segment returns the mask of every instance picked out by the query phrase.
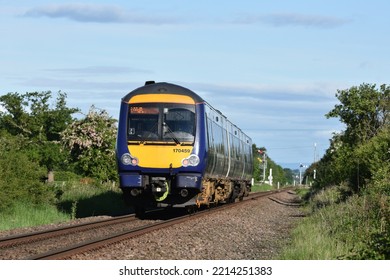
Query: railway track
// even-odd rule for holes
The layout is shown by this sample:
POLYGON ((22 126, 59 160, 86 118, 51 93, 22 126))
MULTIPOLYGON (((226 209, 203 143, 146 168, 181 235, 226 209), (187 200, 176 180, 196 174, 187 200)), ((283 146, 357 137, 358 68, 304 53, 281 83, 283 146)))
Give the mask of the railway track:
POLYGON ((0 259, 34 259, 33 255, 38 255, 45 252, 56 250, 60 250, 61 246, 65 248, 79 242, 85 242, 93 236, 95 237, 102 236, 106 236, 114 231, 119 232, 125 229, 134 228, 138 227, 140 224, 153 223, 154 221, 152 220, 144 222, 135 217, 135 215, 125 215, 127 216, 115 217, 97 221, 62 227, 57 227, 52 229, 24 234, 14 235, 0 239, 0 259))
POLYGON ((36 232, 25 234, 15 235, 3 238, 0 239, 0 248, 4 248, 11 247, 17 245, 29 243, 45 239, 53 238, 57 236, 90 230, 106 226, 113 225, 121 223, 130 222, 136 219, 135 215, 133 214, 131 215, 123 216, 100 221, 84 223, 77 225, 67 226, 36 232))
MULTIPOLYGON (((74 243, 58 248, 50 249, 46 251, 35 254, 28 254, 22 259, 36 260, 59 259, 65 259, 78 254, 98 249, 105 246, 144 234, 197 218, 214 213, 214 211, 222 211, 232 207, 236 207, 248 201, 254 200, 260 197, 269 196, 278 191, 273 192, 253 193, 242 201, 208 209, 204 211, 199 211, 191 214, 162 221, 143 221, 141 226, 133 226, 124 230, 111 230, 109 234, 105 234, 102 236, 91 239, 85 240, 76 244, 74 243)), ((73 226, 69 226, 51 230, 21 235, 0 239, 0 248, 4 248, 37 242, 50 238, 52 239, 60 236, 81 233, 85 231, 94 230, 101 228, 133 223, 137 221, 140 222, 133 214, 121 217, 113 218, 101 221, 73 226)))

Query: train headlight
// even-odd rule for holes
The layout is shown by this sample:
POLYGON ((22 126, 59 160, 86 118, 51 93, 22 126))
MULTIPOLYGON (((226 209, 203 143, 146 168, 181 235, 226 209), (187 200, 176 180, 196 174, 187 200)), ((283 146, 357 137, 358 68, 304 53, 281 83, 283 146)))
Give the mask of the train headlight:
POLYGON ((128 153, 124 153, 126 154, 123 154, 121 158, 121 162, 125 165, 131 165, 135 166, 138 165, 138 159, 134 157, 133 157, 128 153))
POLYGON ((197 166, 198 165, 200 160, 198 156, 193 154, 194 155, 190 155, 189 159, 188 157, 189 163, 189 165, 193 166, 197 166))
POLYGON ((198 156, 194 154, 193 154, 188 157, 183 159, 182 162, 182 166, 186 167, 189 166, 197 166, 199 164, 200 160, 198 156))

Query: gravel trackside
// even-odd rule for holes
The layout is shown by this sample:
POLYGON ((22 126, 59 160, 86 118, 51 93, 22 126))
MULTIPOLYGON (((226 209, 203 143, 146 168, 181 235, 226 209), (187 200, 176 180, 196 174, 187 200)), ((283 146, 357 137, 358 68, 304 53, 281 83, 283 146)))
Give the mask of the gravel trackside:
POLYGON ((289 243, 291 230, 299 219, 304 215, 299 207, 290 206, 298 200, 294 194, 284 192, 273 195, 278 201, 262 198, 248 202, 241 206, 237 207, 188 222, 183 223, 103 248, 98 251, 90 252, 76 256, 72 259, 132 260, 130 259, 145 260, 233 260, 256 259, 275 259, 283 246, 289 243), (287 202, 289 206, 279 202, 287 202))

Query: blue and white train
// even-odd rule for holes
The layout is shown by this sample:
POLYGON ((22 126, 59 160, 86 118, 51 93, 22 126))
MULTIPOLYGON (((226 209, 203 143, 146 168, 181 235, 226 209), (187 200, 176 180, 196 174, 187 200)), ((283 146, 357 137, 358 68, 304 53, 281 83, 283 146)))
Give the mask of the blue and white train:
POLYGON ((252 144, 251 138, 194 92, 184 87, 168 83, 146 82, 144 86, 136 89, 124 96, 121 104, 118 128, 116 151, 120 184, 126 202, 134 207, 139 214, 149 207, 175 207, 198 206, 232 202, 236 199, 241 199, 250 192, 253 169, 252 144))

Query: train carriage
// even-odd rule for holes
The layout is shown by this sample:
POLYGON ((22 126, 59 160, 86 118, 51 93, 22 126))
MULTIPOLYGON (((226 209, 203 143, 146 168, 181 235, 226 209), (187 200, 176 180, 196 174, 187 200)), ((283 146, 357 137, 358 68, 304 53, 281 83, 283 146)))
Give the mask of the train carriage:
POLYGON ((122 100, 119 119, 116 151, 120 184, 126 202, 140 211, 150 206, 165 207, 173 207, 198 206, 230 202, 236 199, 240 199, 250 191, 253 165, 252 158, 252 140, 236 126, 229 121, 222 113, 216 110, 198 95, 189 89, 169 83, 161 83, 147 82, 145 85, 127 94, 122 100))

